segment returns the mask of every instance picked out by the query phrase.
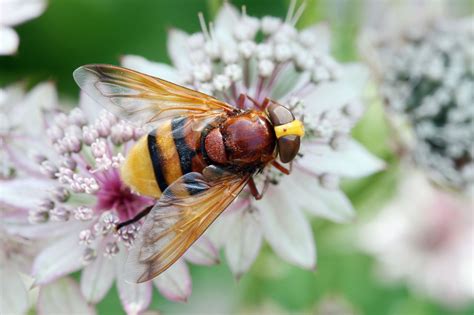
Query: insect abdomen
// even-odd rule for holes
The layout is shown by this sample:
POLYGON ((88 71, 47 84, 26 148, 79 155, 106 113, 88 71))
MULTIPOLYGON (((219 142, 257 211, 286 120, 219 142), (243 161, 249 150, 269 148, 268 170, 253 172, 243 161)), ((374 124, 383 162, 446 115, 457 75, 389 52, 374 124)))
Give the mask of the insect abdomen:
POLYGON ((160 197, 161 191, 157 185, 153 169, 152 161, 150 157, 148 146, 148 136, 144 136, 139 140, 129 152, 124 163, 121 168, 121 178, 131 189, 143 195, 158 198, 160 197))
POLYGON ((203 160, 199 149, 200 137, 200 132, 193 130, 191 122, 186 118, 173 118, 175 119, 163 121, 157 128, 147 135, 142 138, 132 149, 129 153, 122 169, 122 176, 125 183, 140 194, 158 198, 165 189, 184 174, 191 172, 201 172, 206 165, 203 160))

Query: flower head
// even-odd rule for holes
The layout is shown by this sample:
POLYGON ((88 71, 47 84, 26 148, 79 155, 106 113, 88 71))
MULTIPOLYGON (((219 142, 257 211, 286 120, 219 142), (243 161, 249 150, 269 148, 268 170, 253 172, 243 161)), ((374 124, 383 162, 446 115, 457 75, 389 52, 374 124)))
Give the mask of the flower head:
MULTIPOLYGON (((107 239, 110 233, 114 233, 114 227, 117 222, 129 220, 144 208, 152 203, 150 199, 135 194, 127 187, 121 181, 118 169, 130 145, 129 141, 134 141, 142 135, 142 131, 122 121, 118 121, 113 115, 104 111, 97 117, 90 121, 80 108, 76 108, 67 114, 61 112, 55 115, 53 123, 48 127, 47 132, 50 142, 54 149, 55 153, 52 157, 38 155, 37 159, 41 172, 51 179, 52 187, 56 186, 51 192, 49 198, 44 199, 39 207, 30 211, 30 219, 35 223, 51 220, 65 223, 71 219, 81 222, 91 222, 91 228, 80 232, 80 241, 87 247, 83 258, 86 260, 95 258, 88 246, 99 236, 107 239), (75 200, 79 195, 83 199, 79 201, 75 200)), ((138 227, 132 225, 118 233, 116 240, 111 239, 103 249, 108 255, 115 255, 118 251, 117 241, 127 246, 132 244, 138 227)))
POLYGON ((0 55, 10 55, 16 53, 19 43, 19 39, 18 35, 11 27, 34 18, 42 14, 46 7, 46 1, 42 0, 31 0, 27 1, 21 0, 2 0, 0 3, 0 36, 2 40, 0 44, 0 55))
POLYGON ((474 131, 472 127, 474 116, 472 105, 474 101, 474 66, 472 48, 474 41, 473 22, 472 18, 451 20, 433 13, 417 23, 412 22, 405 28, 399 27, 397 31, 391 30, 389 25, 378 28, 377 35, 369 30, 362 35, 362 43, 371 49, 363 49, 380 80, 380 92, 386 103, 389 114, 399 130, 404 128, 403 124, 408 125, 410 137, 402 141, 402 151, 408 151, 410 156, 420 168, 424 169, 429 177, 438 183, 471 194, 474 186, 474 166, 472 144, 474 140, 474 131))
POLYGON ((169 35, 168 48, 174 67, 149 61, 139 56, 125 56, 122 61, 124 66, 200 90, 240 108, 262 110, 261 105, 265 98, 270 98, 290 108, 297 118, 304 121, 306 132, 299 155, 295 160, 289 177, 271 166, 267 167, 256 179, 259 189, 266 191, 261 201, 256 201, 248 190, 244 190, 233 204, 211 228, 208 235, 219 246, 223 246, 232 271, 237 277, 247 271, 258 254, 265 237, 277 254, 291 263, 307 268, 314 268, 316 261, 314 241, 309 223, 301 210, 340 221, 349 220, 352 216, 352 208, 348 200, 338 188, 339 178, 343 176, 355 177, 367 175, 382 168, 383 164, 372 156, 350 137, 351 129, 360 117, 363 109, 360 99, 366 73, 359 65, 341 65, 329 56, 328 30, 325 25, 315 25, 300 31, 294 27, 304 7, 296 9, 293 1, 285 20, 268 16, 260 19, 248 15, 244 7, 241 12, 226 3, 218 13, 215 22, 207 24, 200 15, 202 31, 190 35, 178 30, 172 30, 169 35), (245 102, 238 101, 243 97, 245 102))
MULTIPOLYGON (((104 110, 98 114, 85 95, 81 105, 67 113, 60 111, 53 114, 53 118, 47 129, 50 150, 45 147, 43 152, 55 152, 47 155, 37 154, 36 160, 46 183, 47 192, 36 206, 29 211, 29 218, 32 224, 48 226, 58 238, 39 254, 33 267, 33 274, 37 284, 42 285, 76 270, 83 269, 81 279, 81 291, 88 302, 96 303, 102 299, 116 280, 122 302, 126 311, 132 315, 146 308, 150 302, 152 290, 151 283, 136 285, 125 282, 122 277, 128 249, 132 247, 141 225, 139 221, 116 230, 117 224, 131 219, 147 207, 154 204, 155 200, 136 194, 122 182, 118 169, 127 153, 137 139, 143 135, 143 130, 117 118, 104 110)), ((167 298, 174 300, 185 300, 191 291, 190 275, 186 265, 182 259, 154 282, 167 298)), ((212 245, 203 238, 186 256, 189 261, 202 264, 211 264, 216 262, 217 254, 212 245)), ((44 238, 48 235, 35 235, 44 238)))

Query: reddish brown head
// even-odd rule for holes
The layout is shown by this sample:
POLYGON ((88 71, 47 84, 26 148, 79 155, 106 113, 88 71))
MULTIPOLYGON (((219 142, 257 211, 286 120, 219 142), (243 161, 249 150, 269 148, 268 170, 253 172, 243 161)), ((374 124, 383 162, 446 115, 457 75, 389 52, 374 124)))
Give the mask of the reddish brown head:
POLYGON ((281 162, 287 163, 293 160, 299 151, 301 138, 304 134, 304 128, 300 120, 295 120, 294 116, 289 109, 273 101, 272 100, 267 108, 268 115, 275 129, 278 145, 278 151, 281 162))

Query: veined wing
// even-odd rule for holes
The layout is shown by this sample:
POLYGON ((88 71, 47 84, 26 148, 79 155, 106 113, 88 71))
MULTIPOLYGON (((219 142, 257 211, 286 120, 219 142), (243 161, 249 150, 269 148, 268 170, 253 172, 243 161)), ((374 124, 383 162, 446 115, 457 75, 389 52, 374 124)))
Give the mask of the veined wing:
POLYGON ((138 239, 130 253, 127 263, 127 279, 137 282, 144 282, 152 279, 164 271, 183 255, 186 251, 204 232, 209 226, 227 207, 237 196, 244 187, 252 174, 235 174, 226 172, 214 166, 208 166, 202 174, 193 172, 184 175, 169 187, 165 191, 160 199, 148 215, 142 228, 138 239))
POLYGON ((93 64, 79 67, 73 74, 75 80, 82 90, 107 109, 121 118, 143 125, 164 118, 182 115, 198 115, 213 116, 231 112, 236 109, 230 105, 220 101, 213 97, 178 85, 170 82, 121 67, 109 65, 93 64))

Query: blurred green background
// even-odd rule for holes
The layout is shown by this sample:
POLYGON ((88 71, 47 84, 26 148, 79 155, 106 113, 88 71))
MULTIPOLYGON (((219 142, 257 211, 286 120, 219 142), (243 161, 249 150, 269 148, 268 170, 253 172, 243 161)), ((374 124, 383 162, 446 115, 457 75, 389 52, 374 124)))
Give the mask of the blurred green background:
MULTIPOLYGON (((314 220, 313 227, 318 249, 318 268, 316 272, 305 271, 289 265, 278 259, 268 248, 264 249, 249 273, 238 282, 234 279, 225 263, 215 267, 192 267, 193 294, 186 304, 171 303, 156 293, 151 307, 167 314, 205 313, 210 314, 241 313, 261 314, 265 312, 272 314, 280 312, 307 314, 316 314, 324 301, 341 300, 356 314, 379 315, 411 314, 416 315, 474 314, 474 306, 454 311, 412 294, 406 287, 379 283, 373 272, 373 259, 357 251, 352 243, 355 226, 373 213, 392 195, 398 179, 397 164, 387 144, 388 130, 384 121, 380 104, 376 100, 374 91, 368 91, 369 104, 367 114, 354 131, 354 136, 362 142, 374 153, 388 162, 387 171, 362 180, 345 182, 343 186, 360 214, 354 225, 339 225, 322 220, 314 220)), ((167 30, 173 27, 192 32, 199 31, 198 12, 203 12, 207 19, 212 19, 221 4, 221 0, 196 1, 191 0, 50 0, 46 12, 40 17, 16 28, 22 40, 17 55, 0 58, 0 86, 17 81, 26 81, 30 87, 40 81, 49 80, 56 82, 62 97, 77 98, 78 90, 70 75, 76 67, 88 63, 107 63, 118 64, 120 56, 126 54, 137 54, 156 61, 169 62, 166 50, 167 30)), ((333 53, 339 61, 357 60, 355 44, 363 10, 362 1, 328 0, 324 1, 310 0, 298 26, 302 27, 318 21, 329 21, 333 32, 333 53)), ((256 16, 272 15, 285 17, 289 0, 230 1, 238 7, 246 4, 248 14, 256 16)), ((112 289, 105 300, 98 305, 98 314, 123 314, 116 291, 112 289)))

